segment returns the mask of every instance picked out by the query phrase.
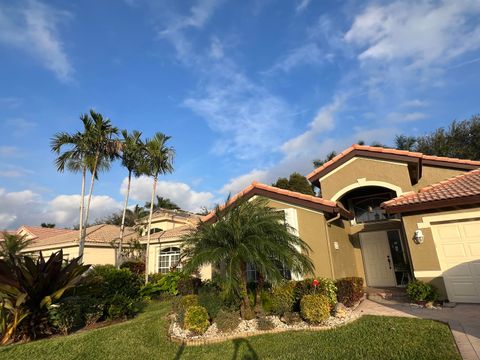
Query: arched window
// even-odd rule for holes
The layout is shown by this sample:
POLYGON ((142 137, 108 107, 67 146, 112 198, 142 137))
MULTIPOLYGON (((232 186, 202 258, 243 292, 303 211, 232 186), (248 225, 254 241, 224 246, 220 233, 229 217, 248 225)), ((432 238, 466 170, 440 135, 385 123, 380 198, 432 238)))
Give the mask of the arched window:
POLYGON ((173 268, 180 268, 180 248, 176 247, 169 247, 161 250, 159 256, 159 262, 158 273, 167 273, 173 268))

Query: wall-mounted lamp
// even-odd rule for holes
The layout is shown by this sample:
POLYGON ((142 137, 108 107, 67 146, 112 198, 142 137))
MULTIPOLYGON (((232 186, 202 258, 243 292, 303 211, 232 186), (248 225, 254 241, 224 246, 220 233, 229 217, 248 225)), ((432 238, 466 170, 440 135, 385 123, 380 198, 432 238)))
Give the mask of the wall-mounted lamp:
POLYGON ((413 239, 416 244, 422 244, 424 240, 424 236, 421 230, 415 230, 414 234, 413 239))

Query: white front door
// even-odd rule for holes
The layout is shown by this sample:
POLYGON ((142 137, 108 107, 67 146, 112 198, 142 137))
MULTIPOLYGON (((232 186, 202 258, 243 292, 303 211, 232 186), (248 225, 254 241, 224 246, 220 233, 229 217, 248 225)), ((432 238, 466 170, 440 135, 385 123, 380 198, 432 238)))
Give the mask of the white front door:
POLYGON ((360 236, 362 252, 366 277, 367 285, 373 287, 391 287, 396 286, 395 276, 388 238, 386 230, 373 232, 361 233, 360 236))

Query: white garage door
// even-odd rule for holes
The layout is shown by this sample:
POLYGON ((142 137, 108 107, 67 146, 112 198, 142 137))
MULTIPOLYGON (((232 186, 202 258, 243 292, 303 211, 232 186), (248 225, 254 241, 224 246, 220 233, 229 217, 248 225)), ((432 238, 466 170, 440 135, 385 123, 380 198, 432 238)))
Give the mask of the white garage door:
POLYGON ((467 221, 436 225, 432 227, 436 248, 444 278, 446 288, 449 300, 455 302, 465 302, 480 303, 480 221, 467 221))

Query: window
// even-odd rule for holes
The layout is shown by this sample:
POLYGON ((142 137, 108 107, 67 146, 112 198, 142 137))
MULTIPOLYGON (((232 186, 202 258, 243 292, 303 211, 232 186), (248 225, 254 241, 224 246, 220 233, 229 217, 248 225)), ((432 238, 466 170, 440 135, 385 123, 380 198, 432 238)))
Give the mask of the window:
POLYGON ((351 199, 351 206, 355 215, 355 220, 357 224, 375 221, 379 221, 384 220, 390 218, 383 209, 379 208, 382 202, 389 200, 392 198, 391 194, 385 193, 387 194, 378 194, 373 196, 358 198, 351 199))
POLYGON ((160 228, 151 228, 150 233, 150 234, 159 233, 157 232, 161 232, 164 231, 160 228))
POLYGON ((168 247, 160 251, 159 258, 159 262, 158 273, 166 273, 170 272, 174 268, 180 268, 180 249, 177 247, 168 247))

